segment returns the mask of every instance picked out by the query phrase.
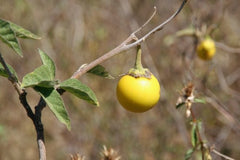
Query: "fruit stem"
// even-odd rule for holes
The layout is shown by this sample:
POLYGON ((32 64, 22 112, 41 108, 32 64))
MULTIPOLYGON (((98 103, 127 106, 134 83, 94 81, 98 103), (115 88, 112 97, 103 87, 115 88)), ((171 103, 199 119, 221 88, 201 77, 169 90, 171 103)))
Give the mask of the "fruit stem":
POLYGON ((147 68, 143 68, 141 61, 141 54, 142 52, 141 47, 139 44, 137 47, 137 51, 136 56, 134 68, 131 68, 128 73, 130 75, 136 78, 141 77, 151 78, 151 73, 147 68))
POLYGON ((142 50, 141 49, 141 45, 138 45, 137 47, 137 51, 135 65, 135 69, 139 70, 140 71, 144 69, 142 65, 141 58, 142 50))

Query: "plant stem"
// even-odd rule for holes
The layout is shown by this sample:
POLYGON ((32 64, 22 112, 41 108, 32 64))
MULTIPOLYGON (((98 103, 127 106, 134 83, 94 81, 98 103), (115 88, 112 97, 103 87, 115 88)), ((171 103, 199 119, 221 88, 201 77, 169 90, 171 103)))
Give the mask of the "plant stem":
POLYGON ((8 75, 8 79, 13 85, 19 96, 19 99, 22 105, 27 113, 28 116, 32 121, 34 125, 37 135, 37 140, 39 155, 39 159, 42 160, 46 160, 46 151, 44 141, 44 131, 43 126, 41 120, 41 113, 43 109, 46 105, 46 102, 41 98, 38 104, 35 108, 35 115, 33 112, 29 104, 28 105, 27 97, 26 99, 27 94, 25 90, 21 88, 19 83, 17 79, 14 74, 12 74, 5 61, 0 51, 0 63, 3 65, 4 69, 8 75))
POLYGON ((4 59, 0 51, 0 62, 4 68, 4 69, 8 75, 8 79, 13 85, 15 89, 18 93, 20 95, 22 92, 23 94, 23 91, 20 86, 17 79, 11 72, 7 65, 7 64, 4 59))
POLYGON ((141 45, 138 45, 137 47, 137 51, 135 65, 135 69, 139 70, 143 70, 143 68, 141 60, 141 53, 142 55, 141 45))
POLYGON ((193 123, 196 123, 196 131, 199 143, 200 143, 201 150, 202 156, 202 160, 206 159, 205 158, 204 155, 205 151, 203 150, 205 150, 204 145, 204 143, 202 139, 200 131, 197 120, 193 111, 191 107, 190 109, 193 123))
POLYGON ((41 120, 42 110, 46 107, 46 103, 42 97, 41 97, 39 102, 37 106, 35 108, 35 116, 34 123, 36 130, 37 134, 37 138, 39 153, 39 159, 42 160, 46 160, 46 151, 44 141, 44 128, 41 120))
POLYGON ((223 154, 219 152, 214 149, 213 148, 212 152, 220 156, 221 157, 222 157, 228 160, 236 160, 232 158, 223 154))
POLYGON ((43 109, 46 105, 46 103, 41 97, 39 102, 35 108, 35 115, 33 112, 29 104, 28 104, 26 96, 27 94, 24 90, 23 93, 19 95, 20 102, 21 102, 26 111, 28 116, 32 121, 34 125, 37 135, 37 140, 39 155, 39 160, 46 160, 46 151, 44 141, 44 130, 43 125, 41 119, 41 113, 43 109))

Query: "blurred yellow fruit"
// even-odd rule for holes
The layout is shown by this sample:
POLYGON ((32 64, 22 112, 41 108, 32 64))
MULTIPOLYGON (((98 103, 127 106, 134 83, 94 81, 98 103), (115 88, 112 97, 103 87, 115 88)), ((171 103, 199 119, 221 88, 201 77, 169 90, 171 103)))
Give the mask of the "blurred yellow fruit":
POLYGON ((199 45, 197 47, 197 51, 198 57, 204 60, 211 60, 213 56, 214 56, 216 51, 215 43, 211 38, 207 38, 205 39, 199 43, 199 45))

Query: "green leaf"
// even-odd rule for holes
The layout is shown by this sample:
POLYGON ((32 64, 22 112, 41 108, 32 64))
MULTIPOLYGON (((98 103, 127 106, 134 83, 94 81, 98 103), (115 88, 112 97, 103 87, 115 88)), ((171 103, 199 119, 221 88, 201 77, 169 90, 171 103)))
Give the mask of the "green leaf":
POLYGON ((59 87, 71 93, 81 99, 85 100, 90 103, 95 105, 99 106, 99 103, 93 91, 87 86, 79 81, 80 80, 74 79, 69 79, 59 84, 59 87))
MULTIPOLYGON (((7 77, 8 77, 8 74, 5 69, 0 62, 0 76, 7 77)), ((10 71, 14 76, 16 79, 17 81, 18 79, 17 74, 15 70, 14 70, 12 66, 11 68, 11 66, 7 64, 8 67, 10 71)))
POLYGON ((36 85, 33 86, 38 86, 47 88, 51 88, 58 84, 59 82, 54 80, 52 81, 42 81, 40 82, 36 85))
POLYGON ((176 109, 177 109, 181 107, 185 104, 185 102, 181 102, 183 103, 176 104, 176 109))
POLYGON ((43 51, 39 49, 39 53, 43 64, 47 66, 48 66, 50 72, 51 78, 51 80, 54 80, 55 76, 55 72, 56 68, 55 70, 55 65, 51 58, 44 52, 43 51))
POLYGON ((15 33, 17 37, 22 38, 34 39, 38 40, 36 39, 41 39, 41 37, 37 36, 39 35, 34 34, 31 32, 27 30, 22 27, 15 24, 11 22, 9 22, 11 28, 15 33))
POLYGON ((114 79, 114 77, 109 74, 103 66, 99 65, 96 66, 88 71, 87 73, 96 74, 94 75, 100 76, 105 78, 114 79))
POLYGON ((197 103, 201 103, 206 104, 206 100, 203 98, 194 98, 194 102, 197 103))
POLYGON ((53 88, 35 87, 33 88, 40 94, 47 104, 48 105, 50 109, 61 123, 65 124, 70 131, 71 127, 71 126, 69 117, 64 105, 63 101, 59 93, 53 88))
POLYGON ((190 150, 189 148, 185 154, 185 160, 189 160, 192 156, 192 155, 194 152, 194 148, 191 148, 190 150))
POLYGON ((0 39, 11 48, 18 54, 22 57, 22 52, 19 44, 15 34, 10 25, 10 23, 1 19, 0 20, 0 39))
POLYGON ((201 133, 202 128, 202 124, 201 120, 198 120, 197 123, 197 128, 200 133, 201 133))
POLYGON ((177 31, 176 34, 177 37, 188 36, 194 36, 196 33, 196 29, 192 26, 189 27, 182 30, 177 31))
POLYGON ((191 132, 191 142, 193 147, 195 147, 196 146, 198 142, 197 131, 197 126, 196 122, 193 122, 191 132))
POLYGON ((34 70, 33 72, 29 73, 23 77, 23 78, 22 82, 21 87, 25 88, 35 86, 37 86, 50 87, 50 88, 54 86, 56 83, 57 82, 53 81, 48 67, 47 65, 43 65, 39 67, 34 70))

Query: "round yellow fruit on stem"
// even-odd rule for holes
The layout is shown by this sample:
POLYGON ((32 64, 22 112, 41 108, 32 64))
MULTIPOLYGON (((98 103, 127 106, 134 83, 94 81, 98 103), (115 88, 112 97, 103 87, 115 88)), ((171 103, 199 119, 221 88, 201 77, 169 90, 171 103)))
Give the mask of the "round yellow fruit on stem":
POLYGON ((204 60, 208 60, 212 59, 212 58, 215 54, 216 50, 215 43, 211 38, 207 38, 205 39, 199 43, 199 45, 197 47, 197 51, 198 57, 204 60))
POLYGON ((155 76, 151 74, 151 78, 141 77, 135 77, 130 75, 126 75, 121 78, 118 83, 117 88, 117 96, 118 100, 123 107, 127 110, 133 112, 144 112, 150 109, 155 105, 156 105, 159 100, 160 96, 160 86, 158 81, 155 76))

